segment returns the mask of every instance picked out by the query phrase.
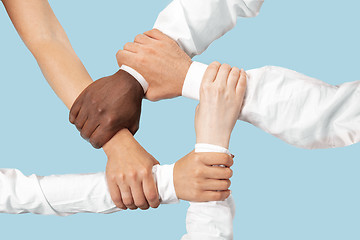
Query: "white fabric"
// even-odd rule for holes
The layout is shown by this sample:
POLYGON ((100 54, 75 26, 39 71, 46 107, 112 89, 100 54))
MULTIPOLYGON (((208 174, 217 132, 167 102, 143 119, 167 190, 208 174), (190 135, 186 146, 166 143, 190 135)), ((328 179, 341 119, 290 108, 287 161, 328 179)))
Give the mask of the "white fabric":
POLYGON ((178 0, 174 0, 160 13, 153 27, 158 29, 176 41, 185 52, 191 57, 201 54, 215 40, 222 36, 236 25, 237 17, 255 17, 259 12, 264 0, 178 0))
POLYGON ((144 91, 144 93, 146 93, 149 85, 142 75, 130 67, 125 65, 123 65, 119 68, 124 71, 125 71, 131 75, 139 82, 142 87, 144 91))
MULTIPOLYGON (((240 120, 246 121, 275 136, 294 146, 311 149, 341 147, 353 144, 360 141, 360 81, 350 82, 335 86, 329 84, 285 68, 270 66, 260 68, 246 71, 248 78, 248 84, 242 112, 239 117, 240 120)), ((202 78, 206 70, 202 64, 193 64, 185 79, 184 86, 191 86, 183 89, 183 95, 195 99, 199 100, 199 90, 202 78)))
MULTIPOLYGON (((236 23, 237 17, 253 17, 257 15, 263 3, 263 0, 178 0, 174 0, 160 13, 155 23, 154 27, 175 40, 184 51, 191 57, 202 53, 215 40, 222 36, 234 27, 236 23)), ((133 76, 143 87, 145 94, 148 88, 148 84, 142 75, 130 67, 123 65, 121 68, 133 76)))
MULTIPOLYGON (((203 202, 190 202, 186 218, 186 225, 187 233, 182 238, 182 240, 233 240, 233 221, 235 214, 235 203, 231 194, 225 201, 203 202)), ((220 152, 229 154, 228 149, 216 145, 199 143, 195 145, 195 152, 220 152)))
MULTIPOLYGON (((110 213, 120 211, 113 203, 108 189, 106 180, 105 173, 55 175, 43 177, 34 175, 26 176, 16 169, 0 169, 0 213, 9 213, 13 214, 28 213, 47 215, 55 215, 64 216, 79 213, 91 212, 92 213, 110 213)), ((157 183, 161 204, 174 203, 178 202, 174 188, 173 181, 173 165, 157 165, 153 167, 154 177, 157 183)))

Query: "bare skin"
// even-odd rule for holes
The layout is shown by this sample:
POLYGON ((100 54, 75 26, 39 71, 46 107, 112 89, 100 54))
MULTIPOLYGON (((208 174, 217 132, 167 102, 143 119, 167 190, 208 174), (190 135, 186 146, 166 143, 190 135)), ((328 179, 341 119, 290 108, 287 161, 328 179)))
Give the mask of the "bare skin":
POLYGON ((174 167, 174 184, 176 193, 178 198, 184 200, 196 202, 217 201, 225 200, 230 194, 229 188, 231 184, 230 179, 233 173, 230 168, 233 164, 233 159, 229 155, 222 153, 196 153, 193 151, 178 161, 176 163, 174 167), (223 165, 227 168, 218 167, 213 165, 223 165))
POLYGON ((149 83, 149 87, 146 96, 149 100, 154 101, 181 96, 183 84, 185 78, 188 70, 192 62, 189 56, 178 46, 176 42, 156 29, 153 29, 137 36, 134 41, 135 42, 126 43, 123 50, 119 50, 116 56, 119 66, 124 64, 133 68, 139 72, 147 81, 149 83))
POLYGON ((200 89, 200 102, 196 110, 195 120, 196 138, 197 143, 209 143, 227 148, 229 147, 229 142, 231 134, 241 110, 246 88, 246 75, 244 71, 235 67, 231 68, 228 64, 222 64, 215 62, 210 64, 205 73, 200 89))
POLYGON ((129 129, 134 135, 139 127, 139 123, 141 111, 141 105, 144 94, 142 87, 131 75, 124 71, 121 70, 110 76, 99 79, 88 86, 79 96, 71 108, 69 119, 77 128, 84 139, 89 141, 94 148, 100 148, 104 145, 119 131, 124 128, 129 129))
MULTIPOLYGON (((72 106, 75 100, 86 87, 93 83, 93 81, 73 49, 67 36, 64 30, 58 21, 47 0, 34 0, 30 1, 14 0, 4 0, 3 3, 16 29, 26 45, 32 53, 37 61, 46 79, 55 92, 68 108, 72 106)), ((128 129, 122 129, 113 136, 103 147, 108 159, 108 170, 115 166, 114 162, 118 162, 123 165, 132 165, 137 172, 143 172, 146 165, 149 175, 141 175, 143 181, 139 181, 134 184, 127 177, 121 188, 115 178, 109 178, 109 189, 111 193, 119 191, 124 188, 123 185, 130 189, 135 202, 141 207, 149 205, 154 208, 159 205, 159 198, 148 198, 144 194, 149 192, 156 193, 156 185, 151 173, 152 166, 158 163, 150 154, 144 151, 138 161, 132 161, 134 156, 138 156, 138 149, 142 147, 136 141, 128 129), (125 145, 129 147, 127 153, 119 153, 118 148, 125 145), (141 182, 146 182, 146 185, 141 185, 141 182), (147 199, 147 203, 142 200, 147 199)), ((129 207, 133 208, 133 204, 125 205, 122 198, 118 203, 117 206, 123 209, 129 207)), ((122 168, 117 168, 116 174, 127 176, 129 173, 122 168)), ((130 191, 126 190, 125 195, 130 191)))
MULTIPOLYGON (((46 0, 34 0, 30 1, 14 0, 3 0, 4 5, 14 25, 24 42, 36 59, 46 79, 54 91, 67 107, 71 108, 78 97, 87 87, 92 88, 93 81, 73 49, 65 32, 58 21, 49 4, 46 0)), ((145 209, 151 207, 155 208, 160 204, 156 186, 152 174, 152 166, 158 163, 134 138, 128 129, 124 128, 114 134, 114 136, 102 147, 108 158, 106 174, 111 195, 114 202, 119 208, 125 209, 129 208, 134 209, 138 208, 145 209)), ((189 182, 182 184, 178 181, 184 181, 181 176, 198 170, 191 168, 193 160, 208 165, 213 158, 211 153, 196 154, 192 153, 182 158, 174 171, 174 176, 179 194, 179 198, 190 200, 186 194, 194 186, 189 182)), ((104 86, 109 78, 111 82, 130 76, 120 73, 104 78, 104 86)), ((197 200, 211 201, 219 198, 216 194, 202 197, 197 200)), ((207 168, 203 168, 204 174, 197 179, 204 179, 212 173, 207 168)), ((129 81, 130 85, 135 87, 135 94, 141 95, 137 83, 129 81)), ((223 160, 226 156, 213 163, 219 164, 232 165, 223 160)), ((220 173, 222 178, 228 176, 228 169, 220 173)), ((138 97, 131 103, 139 107, 138 97)), ((137 128, 135 119, 135 127, 132 132, 137 128)), ((84 133, 85 138, 89 136, 84 133)), ((96 145, 101 145, 95 141, 96 145)))

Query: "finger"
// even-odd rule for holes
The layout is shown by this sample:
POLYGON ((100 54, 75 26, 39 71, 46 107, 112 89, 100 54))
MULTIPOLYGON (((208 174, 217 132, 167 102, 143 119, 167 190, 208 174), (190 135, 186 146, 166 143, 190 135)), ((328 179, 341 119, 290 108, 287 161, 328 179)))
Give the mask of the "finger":
POLYGON ((81 108, 82 104, 82 94, 80 94, 73 104, 70 110, 69 116, 69 120, 73 125, 74 123, 76 118, 81 108))
POLYGON ((96 128, 93 132, 89 138, 89 141, 94 148, 98 149, 102 147, 119 131, 115 129, 108 129, 104 128, 100 123, 100 125, 96 127, 96 128))
POLYGON ((166 35, 159 30, 157 29, 154 29, 144 32, 144 36, 145 35, 153 39, 160 40, 166 40, 169 38, 166 35))
POLYGON ((154 39, 153 39, 150 37, 144 34, 140 34, 136 36, 134 40, 135 43, 144 44, 144 45, 149 44, 155 42, 154 39))
POLYGON ((137 66, 136 63, 136 54, 132 52, 124 50, 119 50, 116 55, 117 61, 120 68, 122 65, 126 65, 130 67, 135 68, 137 66))
POLYGON ((158 207, 160 203, 158 191, 152 173, 151 173, 144 179, 143 184, 143 188, 145 196, 147 200, 147 201, 152 208, 156 208, 158 207))
POLYGON ((223 191, 228 190, 231 184, 231 181, 227 179, 225 180, 220 180, 208 179, 208 180, 203 182, 201 188, 202 190, 213 191, 223 191))
POLYGON ((122 198, 122 200, 125 206, 130 209, 133 210, 137 209, 137 207, 134 202, 134 199, 133 199, 131 190, 129 186, 118 182, 118 186, 119 185, 122 198))
POLYGON ((123 48, 125 50, 133 53, 137 53, 140 47, 138 43, 130 42, 129 42, 125 44, 123 48))
POLYGON ((88 119, 85 123, 80 133, 82 138, 88 141, 89 141, 90 137, 97 128, 100 125, 93 121, 88 119))
POLYGON ((87 120, 88 117, 85 110, 83 109, 85 108, 81 108, 74 122, 75 125, 79 132, 80 131, 81 133, 81 130, 87 120))
POLYGON ((227 81, 228 78, 231 70, 231 66, 227 64, 223 64, 221 65, 215 80, 214 82, 219 86, 223 86, 226 87, 227 81))
POLYGON ((223 201, 229 197, 231 192, 230 190, 227 190, 223 191, 205 191, 204 194, 204 201, 223 201))
POLYGON ((149 208, 149 204, 146 199, 143 191, 143 187, 141 182, 140 182, 131 186, 131 191, 133 196, 134 202, 135 205, 139 208, 143 210, 145 210, 149 208))
POLYGON ((118 186, 115 181, 112 181, 108 180, 107 182, 109 191, 111 196, 112 200, 117 207, 121 209, 126 210, 127 208, 123 203, 120 191, 118 186))
POLYGON ((230 89, 236 90, 236 87, 238 82, 240 78, 240 69, 236 67, 233 67, 230 72, 227 82, 227 86, 228 85, 230 89))
POLYGON ((206 71, 205 72, 204 76, 202 80, 202 84, 205 85, 203 84, 213 83, 215 80, 218 73, 219 69, 221 65, 219 62, 213 62, 208 66, 206 71))
POLYGON ((197 153, 200 154, 200 158, 204 164, 208 166, 219 165, 223 165, 227 167, 231 167, 233 164, 233 158, 227 154, 225 153, 197 153))
POLYGON ((205 178, 214 179, 229 179, 232 177, 233 173, 233 171, 229 168, 217 166, 208 166, 203 169, 205 169, 203 173, 203 174, 205 178))
POLYGON ((243 99, 246 91, 247 83, 247 77, 246 72, 242 69, 241 68, 240 77, 240 78, 237 84, 236 89, 236 94, 243 99))

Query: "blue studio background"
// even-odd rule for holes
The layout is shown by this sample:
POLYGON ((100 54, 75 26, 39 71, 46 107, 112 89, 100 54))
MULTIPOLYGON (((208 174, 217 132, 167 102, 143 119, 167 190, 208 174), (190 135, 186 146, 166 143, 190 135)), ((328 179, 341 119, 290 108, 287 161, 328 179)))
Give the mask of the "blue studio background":
MULTIPOLYGON (((232 188, 237 207, 237 213, 234 224, 235 239, 253 240, 272 239, 281 240, 360 239, 359 144, 339 149, 319 150, 306 150, 295 148, 246 123, 238 122, 233 133, 230 150, 236 155, 232 188)), ((360 19, 358 12, 360 2, 356 0, 343 1, 315 0, 290 1, 265 1, 259 16, 252 19, 240 19, 236 28, 217 41, 202 55, 194 59, 207 63, 217 60, 247 69, 270 65, 286 67, 333 84, 359 80, 359 50, 360 34, 358 30, 360 19)), ((1 105, 0 120, 0 168, 18 168, 26 174, 35 173, 41 175, 96 172, 105 170, 106 156, 102 151, 93 149, 88 143, 82 140, 77 131, 68 121, 68 111, 45 81, 35 61, 16 33, 3 7, 0 8, 0 101, 1 105)), ((145 1, 58 1, 50 0, 51 6, 65 29, 75 50, 94 79, 114 73, 118 68, 114 54, 127 42, 131 41, 138 34, 151 28, 158 14, 170 1, 145 1)), ((178 205, 164 205, 155 210, 141 211, 127 211, 109 215, 80 214, 67 217, 0 214, 1 239, 165 239, 179 239, 185 232, 185 217, 188 203, 183 202, 178 205)), ((172 163, 192 150, 195 140, 193 121, 196 102, 185 98, 154 102, 144 101, 140 130, 136 136, 137 140, 163 164, 172 163)))

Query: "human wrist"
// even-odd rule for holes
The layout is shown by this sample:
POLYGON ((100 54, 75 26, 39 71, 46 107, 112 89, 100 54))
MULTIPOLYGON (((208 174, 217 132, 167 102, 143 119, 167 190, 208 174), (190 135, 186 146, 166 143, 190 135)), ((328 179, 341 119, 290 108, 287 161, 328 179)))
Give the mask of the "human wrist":
POLYGON ((128 129, 124 128, 125 129, 122 129, 107 142, 103 147, 103 149, 107 157, 111 157, 113 155, 118 151, 119 151, 119 146, 126 146, 129 140, 133 137, 131 133, 128 129))
POLYGON ((129 72, 122 69, 120 69, 116 74, 120 74, 122 75, 120 79, 123 81, 126 81, 129 91, 133 92, 135 96, 139 98, 143 98, 144 96, 144 90, 142 84, 130 73, 129 72))
POLYGON ((134 69, 128 66, 124 65, 123 64, 120 68, 120 70, 127 72, 130 75, 139 83, 142 89, 144 94, 147 92, 149 85, 148 83, 142 75, 134 69))

